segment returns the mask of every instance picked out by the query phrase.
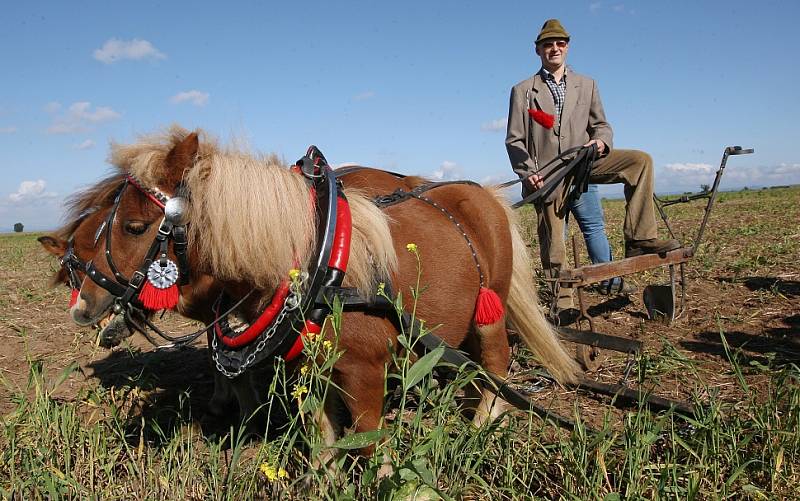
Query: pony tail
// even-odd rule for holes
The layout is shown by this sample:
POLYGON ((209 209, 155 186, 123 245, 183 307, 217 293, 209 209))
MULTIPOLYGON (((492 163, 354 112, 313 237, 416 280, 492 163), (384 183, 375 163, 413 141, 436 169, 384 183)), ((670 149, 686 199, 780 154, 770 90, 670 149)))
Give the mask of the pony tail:
POLYGON ((553 327, 547 320, 540 309, 533 275, 531 258, 519 230, 515 215, 506 202, 501 201, 507 216, 511 233, 513 249, 513 269, 507 305, 508 318, 536 357, 556 379, 561 384, 576 383, 582 372, 573 357, 566 351, 553 327))

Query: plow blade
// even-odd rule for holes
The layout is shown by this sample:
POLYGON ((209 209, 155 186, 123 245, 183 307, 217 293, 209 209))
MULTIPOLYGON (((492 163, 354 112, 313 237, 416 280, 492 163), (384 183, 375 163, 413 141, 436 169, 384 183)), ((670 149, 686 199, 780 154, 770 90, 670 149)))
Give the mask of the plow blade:
POLYGON ((675 291, 673 285, 647 285, 643 292, 643 299, 647 310, 648 316, 651 320, 659 320, 669 325, 675 320, 675 291))

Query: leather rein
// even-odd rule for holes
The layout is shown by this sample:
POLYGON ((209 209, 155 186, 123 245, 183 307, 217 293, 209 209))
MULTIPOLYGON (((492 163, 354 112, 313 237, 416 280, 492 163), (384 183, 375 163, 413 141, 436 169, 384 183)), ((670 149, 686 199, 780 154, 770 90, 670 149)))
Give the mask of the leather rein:
MULTIPOLYGON (((594 162, 597 157, 597 146, 593 144, 588 146, 577 146, 566 150, 551 160, 535 173, 540 175, 544 181, 544 185, 526 196, 521 200, 513 204, 512 208, 516 209, 527 203, 537 203, 546 198, 557 188, 559 183, 569 175, 574 174, 571 184, 575 188, 569 192, 567 201, 577 197, 587 191, 589 178, 594 162)), ((520 178, 500 184, 497 188, 506 188, 525 181, 531 173, 520 169, 514 169, 520 178)))

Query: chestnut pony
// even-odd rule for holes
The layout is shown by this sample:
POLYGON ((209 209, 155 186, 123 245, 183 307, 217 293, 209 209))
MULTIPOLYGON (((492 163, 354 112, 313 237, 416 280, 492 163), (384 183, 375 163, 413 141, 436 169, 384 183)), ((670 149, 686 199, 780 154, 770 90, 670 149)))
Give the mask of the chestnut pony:
MULTIPOLYGON (((578 369, 539 310, 532 277, 530 259, 509 207, 496 192, 471 184, 449 184, 428 191, 425 195, 439 207, 414 199, 379 210, 370 197, 394 191, 399 181, 392 175, 375 170, 372 174, 358 172, 342 177, 352 214, 352 240, 349 265, 344 285, 356 288, 365 298, 374 295, 378 283, 387 280, 395 291, 407 291, 417 282, 418 268, 416 256, 406 250, 406 244, 414 243, 422 258, 421 284, 428 287, 416 305, 416 315, 431 325, 441 324, 436 333, 451 346, 463 348, 489 372, 505 378, 510 356, 504 316, 485 326, 474 321, 477 297, 482 284, 497 294, 511 323, 542 364, 561 382, 574 382, 578 369), (440 208, 444 209, 459 225, 450 221, 440 208)), ((234 299, 255 291, 238 307, 238 315, 250 323, 258 317, 291 268, 306 269, 313 257, 318 224, 304 177, 266 158, 222 147, 176 126, 165 134, 148 137, 133 145, 113 145, 111 160, 126 176, 130 175, 144 189, 128 189, 119 197, 108 238, 98 241, 97 255, 110 250, 119 272, 129 277, 137 270, 154 241, 165 211, 153 201, 153 192, 172 197, 179 188, 190 193, 188 259, 191 265, 190 286, 208 274, 234 299)), ((392 357, 387 345, 396 346, 398 330, 392 319, 359 311, 345 311, 338 346, 343 353, 333 369, 332 378, 358 432, 378 429, 382 417, 385 368, 392 357)), ((108 314, 116 298, 92 281, 85 279, 71 317, 80 324, 91 324, 108 314)), ((250 380, 247 372, 230 381, 244 417, 258 405, 258 397, 246 396, 266 387, 267 382, 250 380)), ((484 391, 475 420, 496 416, 500 411, 493 396, 484 391)), ((96 269, 107 276, 114 275, 106 260, 96 259, 96 269)), ((172 246, 168 257, 178 260, 172 246)), ((333 423, 322 428, 336 432, 333 423)), ((331 415, 319 418, 334 423, 331 415)))
MULTIPOLYGON (((61 265, 51 279, 52 285, 65 285, 71 289, 70 309, 75 304, 85 273, 85 265, 96 258, 108 215, 125 180, 125 173, 118 173, 102 180, 90 187, 71 196, 67 202, 66 223, 53 233, 37 238, 44 250, 59 259, 61 265)), ((187 318, 209 324, 214 321, 213 303, 219 295, 220 285, 210 276, 202 275, 181 289, 180 301, 175 309, 178 313, 187 318)), ((412 176, 398 177, 370 168, 358 167, 356 172, 352 171, 344 175, 348 182, 364 186, 378 194, 400 188, 408 190, 425 181, 412 176), (378 186, 368 187, 369 182, 379 181, 378 186)), ((106 316, 96 321, 100 346, 108 348, 114 347, 134 331, 125 322, 123 317, 109 311, 106 316)), ((214 392, 208 407, 209 414, 218 418, 230 417, 227 413, 237 401, 229 381, 214 369, 214 363, 209 363, 215 377, 214 392)), ((249 389, 238 399, 248 407, 243 410, 243 416, 257 403, 251 402, 253 396, 249 389)))
MULTIPOLYGON (((51 280, 53 285, 65 285, 71 289, 72 295, 69 306, 73 306, 85 275, 85 265, 97 257, 99 243, 102 239, 107 217, 125 180, 123 172, 104 179, 92 186, 71 196, 67 203, 66 223, 53 233, 37 238, 43 248, 60 260, 60 266, 51 280)), ((221 288, 211 276, 203 275, 181 290, 180 301, 175 309, 178 313, 187 318, 209 324, 214 320, 213 304, 221 288)), ((399 177, 366 167, 358 167, 357 172, 352 170, 343 176, 350 183, 363 186, 376 194, 385 193, 398 188, 409 190, 425 181, 412 176, 399 177), (367 186, 378 181, 378 186, 367 186)), ((224 377, 214 369, 214 363, 209 363, 215 377, 214 392, 207 411, 216 418, 230 418, 227 413, 236 402, 232 387, 224 377)), ((109 312, 107 316, 97 321, 99 342, 101 346, 108 348, 116 346, 134 330, 124 322, 124 318, 109 312)), ((249 390, 239 400, 247 403, 253 396, 249 390)), ((243 415, 256 404, 251 401, 243 411, 243 415)))

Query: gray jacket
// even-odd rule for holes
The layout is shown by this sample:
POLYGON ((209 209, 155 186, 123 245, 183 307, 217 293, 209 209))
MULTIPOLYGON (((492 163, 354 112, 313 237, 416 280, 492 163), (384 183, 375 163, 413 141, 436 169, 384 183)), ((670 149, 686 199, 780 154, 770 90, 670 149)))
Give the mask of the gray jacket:
MULTIPOLYGON (((529 116, 528 109, 538 109, 555 116, 554 102, 551 92, 539 73, 515 85, 511 91, 507 128, 506 147, 512 167, 521 178, 536 173, 548 162, 567 149, 584 144, 593 139, 600 139, 606 144, 605 156, 611 150, 613 134, 612 130, 606 119, 597 86, 594 80, 573 72, 568 72, 566 76, 566 95, 561 117, 561 127, 556 123, 552 129, 547 129, 534 121, 529 116)), ((532 186, 527 181, 523 181, 523 197, 532 191, 532 186)), ((562 190, 555 189, 548 198, 548 202, 556 198, 562 190)))

